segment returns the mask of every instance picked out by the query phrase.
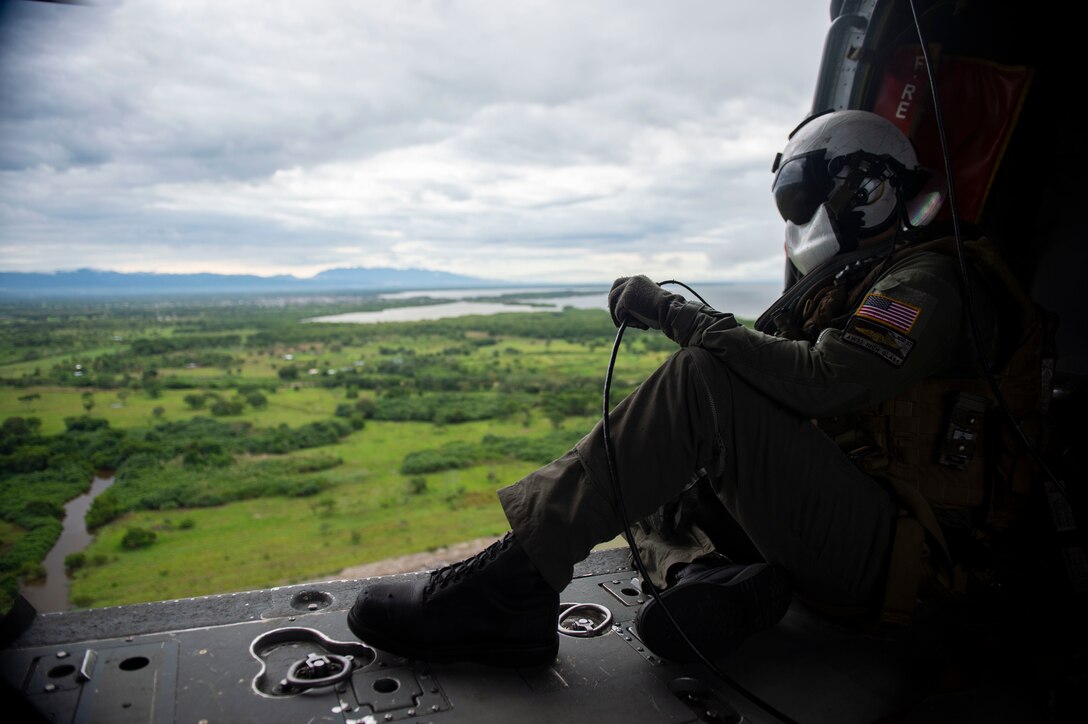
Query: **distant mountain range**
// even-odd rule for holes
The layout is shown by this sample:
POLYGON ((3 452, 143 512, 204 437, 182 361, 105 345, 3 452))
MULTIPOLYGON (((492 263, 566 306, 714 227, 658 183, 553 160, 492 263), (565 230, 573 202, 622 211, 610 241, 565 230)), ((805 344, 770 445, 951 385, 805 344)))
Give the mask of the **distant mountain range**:
POLYGON ((366 268, 344 268, 328 270, 308 279, 287 275, 264 277, 248 275, 126 273, 85 269, 49 273, 0 272, 0 299, 66 297, 164 296, 282 293, 347 292, 383 292, 401 290, 488 286, 497 286, 493 281, 447 273, 419 269, 366 268))

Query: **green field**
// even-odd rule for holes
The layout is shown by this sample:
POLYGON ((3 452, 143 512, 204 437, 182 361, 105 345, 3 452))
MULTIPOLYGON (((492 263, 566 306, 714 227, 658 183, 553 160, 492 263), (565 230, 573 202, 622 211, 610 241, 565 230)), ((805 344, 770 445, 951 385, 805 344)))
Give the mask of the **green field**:
MULTIPOLYGON (((599 418, 602 385, 615 331, 604 311, 571 310, 381 325, 311 324, 301 319, 346 308, 342 302, 270 309, 241 303, 224 310, 192 303, 173 308, 97 307, 6 308, 0 316, 0 420, 5 420, 0 475, 5 494, 0 513, 0 563, 8 596, 18 580, 31 579, 57 531, 58 506, 87 487, 91 468, 116 469, 118 483, 93 506, 87 520, 99 522, 95 541, 72 566, 71 602, 77 607, 94 607, 237 591, 331 577, 348 567, 502 532, 508 528, 494 492, 563 452, 599 418), (133 545, 132 529, 144 536, 145 545, 133 545)), ((660 335, 629 332, 614 375, 612 402, 617 402, 676 348, 660 335)))
MULTIPOLYGON (((334 447, 346 461, 337 474, 345 478, 316 498, 302 499, 267 497, 207 508, 131 513, 104 527, 86 554, 108 556, 109 564, 80 570, 73 580, 72 599, 86 604, 107 605, 250 589, 332 577, 347 567, 482 536, 499 535, 509 528, 493 493, 498 487, 515 481, 535 466, 528 464, 500 463, 428 475, 426 493, 409 496, 405 479, 396 470, 403 452, 437 437, 430 429, 399 429, 406 425, 392 422, 383 430, 365 430, 334 447), (157 531, 157 543, 144 549, 125 552, 119 540, 131 525, 157 531), (178 529, 177 522, 187 518, 194 523, 190 529, 178 529)), ((456 430, 458 438, 470 431, 456 430)))

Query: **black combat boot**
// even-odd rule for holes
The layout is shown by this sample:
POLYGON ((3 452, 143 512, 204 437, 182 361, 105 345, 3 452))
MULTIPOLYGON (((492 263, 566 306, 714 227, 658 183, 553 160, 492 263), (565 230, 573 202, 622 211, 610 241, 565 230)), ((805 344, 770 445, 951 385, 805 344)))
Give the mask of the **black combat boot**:
MULTIPOLYGON (((679 569, 669 587, 659 593, 661 601, 683 629, 685 635, 707 658, 713 661, 732 650, 751 634, 776 625, 790 606, 791 590, 788 578, 782 569, 766 563, 747 565, 733 564, 722 556, 697 560, 679 569)), ((685 663, 698 661, 699 657, 685 642, 657 600, 651 597, 640 609, 636 617, 636 629, 644 644, 662 658, 685 663)))
POLYGON ((378 580, 362 590, 347 617, 349 629, 365 643, 400 656, 434 662, 470 662, 507 667, 532 667, 549 665, 556 657, 559 644, 558 635, 559 595, 539 573, 510 531, 505 537, 469 559, 439 569, 424 577, 395 581, 378 580))

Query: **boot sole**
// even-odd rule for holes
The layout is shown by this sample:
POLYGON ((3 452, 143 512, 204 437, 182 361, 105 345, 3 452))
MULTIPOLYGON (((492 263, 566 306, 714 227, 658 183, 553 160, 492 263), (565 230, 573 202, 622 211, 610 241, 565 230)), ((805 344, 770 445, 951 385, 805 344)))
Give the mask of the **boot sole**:
MULTIPOLYGON (((734 649, 751 634, 775 626, 788 610, 791 599, 791 589, 784 571, 766 563, 750 566, 725 584, 698 579, 660 593, 661 600, 695 646, 709 659, 716 659, 734 649)), ((683 663, 699 662, 699 656, 689 647, 656 600, 652 598, 641 607, 636 617, 636 631, 646 646, 660 657, 683 663)))
POLYGON ((474 663, 503 668, 538 668, 550 665, 557 657, 559 644, 557 631, 554 641, 540 645, 512 645, 507 642, 481 642, 470 644, 443 645, 430 642, 416 642, 390 639, 378 630, 371 629, 355 617, 352 609, 347 615, 347 624, 352 633, 365 643, 379 650, 409 659, 438 663, 474 663))

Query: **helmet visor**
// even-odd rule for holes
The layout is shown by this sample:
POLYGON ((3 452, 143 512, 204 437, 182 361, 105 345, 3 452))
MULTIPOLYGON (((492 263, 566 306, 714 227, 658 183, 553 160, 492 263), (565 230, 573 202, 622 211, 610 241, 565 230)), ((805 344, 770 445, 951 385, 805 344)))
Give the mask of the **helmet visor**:
POLYGON ((772 190, 778 210, 784 220, 800 225, 809 221, 820 205, 826 201, 835 183, 828 172, 825 150, 819 150, 791 158, 779 167, 772 185, 772 190))

